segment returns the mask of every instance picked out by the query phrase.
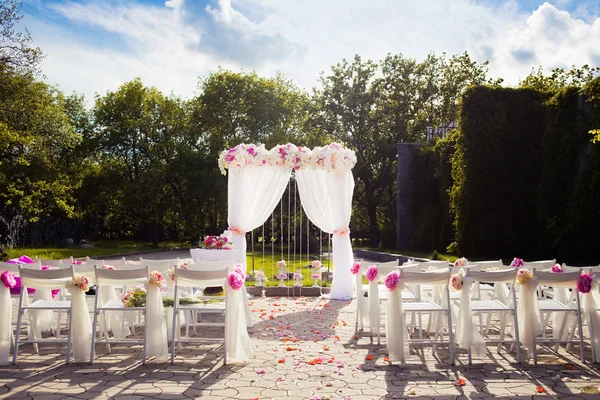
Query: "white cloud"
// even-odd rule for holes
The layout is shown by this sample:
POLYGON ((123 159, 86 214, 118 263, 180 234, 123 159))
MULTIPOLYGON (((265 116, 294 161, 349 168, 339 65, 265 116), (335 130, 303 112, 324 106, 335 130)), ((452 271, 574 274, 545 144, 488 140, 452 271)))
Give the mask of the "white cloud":
POLYGON ((499 6, 486 5, 472 0, 432 0, 406 1, 384 0, 314 0, 292 1, 270 0, 212 0, 212 5, 194 10, 197 3, 187 0, 168 0, 163 7, 126 3, 62 3, 52 6, 53 11, 75 23, 106 31, 122 39, 118 46, 101 46, 83 37, 74 36, 51 20, 28 19, 27 23, 36 41, 48 55, 42 67, 51 83, 58 83, 65 91, 76 90, 82 92, 90 99, 93 93, 116 89, 120 83, 138 76, 147 84, 188 97, 192 95, 199 76, 203 76, 221 66, 232 69, 257 70, 260 74, 273 75, 279 70, 307 89, 317 84, 318 74, 344 58, 351 58, 356 52, 365 58, 380 59, 391 51, 422 60, 430 50, 452 54, 467 51, 478 61, 489 60, 492 76, 505 78, 507 83, 516 84, 530 72, 531 68, 541 64, 547 67, 600 63, 600 18, 580 19, 547 3, 530 13, 520 11, 515 0, 508 1, 499 6))

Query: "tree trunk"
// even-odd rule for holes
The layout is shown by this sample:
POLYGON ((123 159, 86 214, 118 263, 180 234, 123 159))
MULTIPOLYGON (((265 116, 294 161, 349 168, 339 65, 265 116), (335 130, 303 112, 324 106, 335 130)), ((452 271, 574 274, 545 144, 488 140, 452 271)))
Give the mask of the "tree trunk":
POLYGON ((377 219, 377 209, 376 204, 370 203, 367 206, 367 210, 370 223, 370 247, 375 248, 379 247, 380 237, 380 233, 378 228, 377 219))

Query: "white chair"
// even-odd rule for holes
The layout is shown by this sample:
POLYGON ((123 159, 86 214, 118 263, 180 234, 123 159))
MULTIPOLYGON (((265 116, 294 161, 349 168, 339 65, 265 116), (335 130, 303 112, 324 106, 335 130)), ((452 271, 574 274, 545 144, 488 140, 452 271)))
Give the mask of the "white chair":
MULTIPOLYGON (((25 297, 27 296, 27 287, 39 289, 43 288, 48 289, 64 288, 67 283, 74 277, 74 272, 72 267, 48 270, 41 270, 27 269, 19 265, 19 275, 21 279, 22 287, 19 302, 13 359, 13 364, 16 364, 18 350, 19 344, 32 343, 36 344, 52 342, 59 343, 66 343, 66 363, 69 363, 71 347, 71 329, 72 325, 71 310, 71 301, 43 300, 38 300, 29 305, 26 305, 25 297), (60 334, 60 319, 57 323, 57 328, 56 339, 49 339, 37 338, 34 333, 33 338, 20 341, 20 333, 22 325, 22 318, 25 312, 38 311, 42 310, 59 311, 63 311, 67 313, 67 320, 68 330, 67 339, 61 339, 60 334)), ((29 321, 29 325, 33 325, 33 321, 29 321)))
POLYGON ((543 332, 542 338, 534 337, 533 350, 534 363, 537 363, 537 343, 555 344, 557 348, 559 344, 579 343, 580 347, 580 357, 582 362, 585 362, 584 353, 584 340, 582 330, 582 320, 581 307, 579 293, 576 289, 581 270, 561 273, 553 273, 549 271, 541 271, 534 269, 533 273, 537 281, 537 286, 560 287, 571 289, 575 296, 575 304, 566 304, 555 299, 543 298, 545 299, 538 299, 538 303, 541 315, 541 319, 543 332), (562 313, 566 313, 557 337, 553 336, 549 338, 546 333, 546 328, 549 318, 544 318, 544 313, 548 314, 548 316, 552 313, 562 313), (569 339, 563 340, 563 333, 567 326, 568 316, 574 314, 577 318, 578 336, 579 340, 572 340, 572 334, 569 339))
POLYGON ((227 268, 229 272, 232 272, 235 267, 236 263, 233 261, 206 261, 195 259, 193 264, 189 264, 189 269, 207 271, 217 271, 222 269, 227 268))
POLYGON ((98 261, 103 261, 105 263, 101 265, 110 265, 114 267, 116 268, 114 269, 136 269, 140 268, 140 264, 136 261, 132 263, 126 260, 125 257, 122 257, 118 259, 110 259, 100 260, 98 261))
POLYGON ((522 268, 526 268, 530 269, 534 268, 540 271, 544 271, 549 270, 556 264, 556 259, 548 259, 550 260, 528 261, 524 261, 523 264, 524 264, 522 268))
POLYGON ((86 257, 85 264, 82 265, 93 265, 95 264, 101 267, 103 265, 107 265, 104 260, 91 258, 90 257, 86 257))
MULTIPOLYGON (((175 283, 172 326, 173 338, 171 344, 171 364, 174 364, 175 350, 175 345, 188 342, 193 342, 189 336, 185 338, 178 338, 177 331, 179 324, 178 322, 180 311, 210 313, 224 314, 226 307, 226 296, 223 302, 218 302, 187 305, 179 305, 180 299, 179 286, 198 286, 202 287, 222 285, 226 279, 229 272, 228 268, 223 268, 219 270, 204 271, 200 270, 189 270, 178 268, 175 271, 175 283)), ((190 325, 195 326, 225 326, 225 323, 213 322, 199 322, 195 321, 190 325)), ((226 330, 223 337, 224 364, 227 364, 225 342, 226 330)), ((186 328, 186 336, 188 331, 186 328)))
POLYGON ((163 260, 158 260, 144 259, 140 256, 140 265, 148 266, 151 272, 155 270, 163 274, 167 273, 168 271, 173 265, 178 264, 178 260, 169 260, 171 259, 163 260))
POLYGON ((96 329, 99 317, 104 318, 103 327, 109 326, 106 320, 106 312, 138 312, 144 315, 146 310, 145 307, 125 307, 121 301, 117 300, 110 300, 105 302, 102 297, 100 288, 105 285, 112 286, 119 286, 128 285, 143 286, 147 279, 150 272, 148 266, 136 269, 120 270, 111 270, 99 268, 94 266, 95 280, 97 285, 98 291, 94 301, 94 315, 92 329, 92 342, 90 360, 93 365, 95 346, 98 343, 105 343, 110 354, 110 344, 118 344, 122 343, 133 344, 143 344, 142 361, 144 365, 146 361, 146 347, 147 329, 152 329, 152 327, 145 327, 143 341, 132 339, 123 339, 113 340, 109 339, 108 331, 105 327, 103 334, 103 339, 96 340, 96 329))
POLYGON ((68 266, 72 263, 70 262, 67 264, 63 264, 61 260, 40 259, 36 256, 35 261, 40 263, 43 267, 44 265, 57 268, 68 266))
MULTIPOLYGON (((416 301, 402 301, 403 311, 420 314, 442 314, 440 317, 436 318, 435 331, 433 340, 424 340, 421 334, 417 340, 409 339, 409 346, 415 346, 432 345, 434 354, 438 345, 449 344, 451 364, 454 365, 455 361, 454 340, 452 325, 452 318, 450 304, 450 297, 448 287, 450 275, 450 268, 440 268, 434 271, 421 272, 410 269, 400 269, 400 281, 406 285, 413 285, 417 287, 424 285, 443 288, 443 295, 439 302, 431 300, 424 300, 418 295, 416 301), (448 340, 443 340, 443 317, 446 317, 448 340)), ((387 342, 395 338, 386 338, 387 342)))
MULTIPOLYGON (((481 282, 495 283, 495 285, 502 284, 508 284, 510 287, 509 301, 504 301, 497 298, 488 299, 471 300, 471 307, 470 314, 493 313, 499 313, 500 317, 500 327, 499 331, 500 335, 498 340, 486 340, 486 337, 489 330, 485 330, 480 325, 480 331, 487 343, 498 343, 498 353, 503 343, 511 343, 516 346, 517 358, 517 362, 521 363, 519 331, 518 329, 516 305, 517 305, 515 287, 515 280, 518 269, 513 268, 497 271, 476 271, 465 268, 465 276, 471 279, 475 285, 481 282), (506 318, 509 313, 513 315, 514 336, 511 340, 505 340, 507 322, 506 318)), ((470 347, 468 350, 468 362, 472 365, 472 351, 470 347)), ((457 302, 460 308, 460 302, 457 302)), ((480 324, 482 320, 480 317, 480 324)))

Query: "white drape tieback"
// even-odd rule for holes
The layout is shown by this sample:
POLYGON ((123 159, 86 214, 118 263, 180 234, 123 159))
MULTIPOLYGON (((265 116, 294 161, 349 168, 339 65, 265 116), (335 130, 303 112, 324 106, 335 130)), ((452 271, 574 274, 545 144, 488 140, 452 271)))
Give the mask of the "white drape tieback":
POLYGON ((519 287, 519 299, 517 309, 518 322, 520 339, 524 346, 527 350, 528 356, 532 355, 535 337, 542 334, 543 331, 539 306, 536 290, 538 279, 534 276, 531 280, 522 284, 517 284, 519 287))
POLYGON ((389 360, 404 363, 409 354, 409 343, 407 330, 405 324, 405 317, 402 305, 402 298, 401 291, 406 289, 405 284, 399 281, 395 289, 389 291, 388 295, 386 321, 386 336, 389 360))
POLYGON ((463 286, 460 295, 460 304, 457 323, 455 339, 456 344, 461 348, 474 351, 478 355, 484 355, 487 351, 487 347, 484 339, 476 325, 473 322, 472 317, 471 290, 473 285, 473 281, 462 269, 458 272, 463 275, 463 286))
POLYGON ((598 362, 600 359, 600 314, 598 310, 598 304, 600 304, 600 285, 598 276, 593 276, 591 292, 582 294, 582 307, 586 318, 587 318, 591 333, 592 331, 591 339, 592 353, 594 358, 593 362, 598 362))

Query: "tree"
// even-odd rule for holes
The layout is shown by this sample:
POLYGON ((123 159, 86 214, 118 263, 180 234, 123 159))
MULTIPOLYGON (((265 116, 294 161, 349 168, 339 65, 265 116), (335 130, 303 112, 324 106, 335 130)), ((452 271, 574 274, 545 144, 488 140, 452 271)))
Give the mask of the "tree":
POLYGON ((3 64, 21 72, 33 72, 41 60, 43 55, 40 49, 30 47, 33 41, 29 33, 25 28, 25 32, 19 32, 15 30, 15 24, 19 22, 24 16, 19 12, 23 1, 15 0, 4 0, 0 5, 0 64, 3 64))
POLYGON ((591 81, 600 74, 600 67, 590 67, 587 63, 579 68, 574 65, 569 69, 559 68, 552 69, 550 75, 545 75, 542 65, 537 70, 533 69, 529 75, 520 83, 520 87, 524 87, 536 89, 542 91, 551 91, 555 92, 565 87, 570 86, 582 87, 591 81))

